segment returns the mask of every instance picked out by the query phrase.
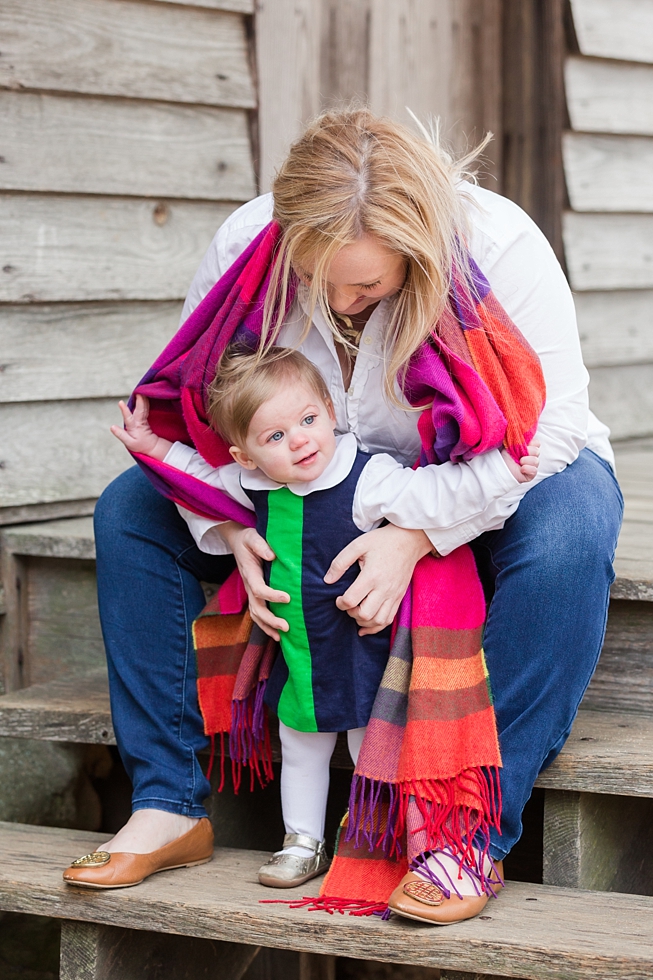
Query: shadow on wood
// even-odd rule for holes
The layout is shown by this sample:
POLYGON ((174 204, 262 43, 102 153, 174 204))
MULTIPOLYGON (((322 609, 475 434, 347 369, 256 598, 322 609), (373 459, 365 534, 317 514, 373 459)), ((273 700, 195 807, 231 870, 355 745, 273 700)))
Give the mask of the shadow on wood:
POLYGON ((170 980, 213 980, 218 976, 223 980, 239 980, 257 955, 259 947, 239 944, 118 928, 88 923, 64 921, 62 925, 60 972, 60 980, 170 980))

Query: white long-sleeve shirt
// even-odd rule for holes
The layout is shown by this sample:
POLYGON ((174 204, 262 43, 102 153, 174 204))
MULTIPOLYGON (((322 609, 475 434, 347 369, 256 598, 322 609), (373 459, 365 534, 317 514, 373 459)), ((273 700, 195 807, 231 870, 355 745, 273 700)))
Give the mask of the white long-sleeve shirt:
MULTIPOLYGON (((401 464, 388 454, 375 454, 364 467, 357 482, 352 507, 352 521, 363 533, 379 525, 384 518, 396 525, 413 529, 421 529, 426 518, 429 527, 442 520, 450 522, 456 519, 452 509, 453 499, 449 493, 435 493, 428 466, 414 470, 401 464)), ((260 469, 248 470, 235 463, 216 468, 211 467, 197 451, 182 443, 174 443, 165 458, 165 462, 225 492, 244 507, 253 511, 253 504, 246 490, 278 490, 282 485, 269 478, 260 469)), ((285 485, 295 494, 303 496, 318 490, 328 489, 342 482, 350 472, 355 460, 358 447, 355 434, 347 433, 337 437, 335 454, 323 473, 316 480, 285 485)), ((201 550, 214 554, 224 553, 225 547, 221 536, 211 532, 216 523, 200 518, 180 506, 180 512, 189 521, 201 550)), ((500 495, 518 483, 500 456, 498 462, 502 470, 497 475, 495 492, 500 495)), ((477 461, 478 457, 471 462, 473 470, 477 461)))
MULTIPOLYGON (((513 202, 484 189, 465 183, 460 186, 466 201, 470 225, 468 243, 471 254, 488 280, 496 297, 539 356, 546 383, 547 400, 536 431, 542 447, 538 475, 529 483, 505 485, 507 469, 497 449, 464 463, 425 467, 424 510, 420 524, 439 553, 446 554, 488 530, 500 528, 517 507, 523 495, 542 480, 565 469, 586 445, 613 464, 608 429, 588 410, 588 375, 582 361, 573 300, 563 273, 545 237, 530 218, 513 202), (434 525, 428 502, 436 499, 441 509, 434 525)), ((371 453, 387 453, 402 465, 411 465, 419 454, 418 413, 391 406, 384 395, 383 335, 393 300, 383 300, 374 310, 364 331, 349 388, 346 392, 332 334, 319 308, 314 313, 311 329, 299 348, 319 369, 326 380, 334 405, 338 433, 353 432, 361 449, 371 453)), ((233 213, 219 229, 190 287, 181 319, 185 319, 219 278, 272 217, 272 195, 258 197, 233 213)), ((227 551, 216 524, 183 511, 192 534, 203 549, 217 554, 227 551)), ((283 346, 296 346, 306 320, 305 295, 301 288, 276 341, 283 346)), ((405 527, 405 515, 397 513, 393 522, 405 527)))

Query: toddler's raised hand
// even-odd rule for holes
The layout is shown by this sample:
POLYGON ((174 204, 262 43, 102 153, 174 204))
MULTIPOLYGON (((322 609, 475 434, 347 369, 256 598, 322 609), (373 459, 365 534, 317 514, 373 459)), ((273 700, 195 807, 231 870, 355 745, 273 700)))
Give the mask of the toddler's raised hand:
POLYGON ((536 476, 539 465, 540 443, 537 439, 527 446, 527 455, 523 456, 517 464, 505 449, 501 450, 504 461, 513 475, 520 483, 529 482, 536 476))
POLYGON ((125 424, 125 429, 115 425, 111 426, 111 432, 117 438, 132 452, 139 453, 161 460, 165 458, 172 445, 170 441, 156 435, 151 428, 148 420, 149 408, 149 400, 141 395, 137 395, 133 414, 124 401, 120 401, 119 405, 125 424))

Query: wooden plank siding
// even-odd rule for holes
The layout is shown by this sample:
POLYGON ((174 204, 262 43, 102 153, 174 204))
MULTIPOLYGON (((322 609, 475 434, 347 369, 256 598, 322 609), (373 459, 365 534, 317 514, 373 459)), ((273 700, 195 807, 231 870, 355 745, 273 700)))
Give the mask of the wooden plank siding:
POLYGON ((242 202, 256 194, 247 114, 245 110, 101 98, 80 99, 57 95, 0 91, 0 117, 4 120, 0 138, 0 189, 155 197, 175 197, 242 202))
POLYGON ((653 63, 653 4, 648 0, 572 0, 574 23, 580 50, 585 55, 631 61, 653 63))
POLYGON ((41 305, 22 304, 0 306, 0 335, 2 339, 0 371, 2 399, 3 403, 94 398, 120 398, 131 390, 176 331, 181 311, 181 301, 170 302, 88 303, 41 305))
POLYGON ((581 343, 586 366, 590 368, 597 366, 612 366, 645 362, 653 362, 653 290, 608 291, 576 293, 575 300, 581 343))
POLYGON ((441 117, 443 135, 459 150, 472 145, 489 129, 498 137, 486 152, 485 177, 496 190, 501 168, 501 3, 497 0, 351 0, 277 0, 260 5, 257 15, 257 62, 260 97, 261 186, 267 190, 276 167, 281 163, 289 143, 300 133, 303 124, 321 109, 353 99, 367 101, 375 112, 390 115, 412 126, 406 106, 427 123, 431 117, 441 117), (284 48, 285 58, 279 59, 279 47, 284 48))
POLYGON ((167 300, 183 298, 201 258, 217 229, 234 207, 230 204, 183 201, 158 201, 98 196, 18 195, 0 195, 0 301, 13 303, 93 300, 140 299, 167 300))
POLYGON ((120 420, 116 400, 126 396, 177 328, 183 297, 208 245, 227 214, 258 192, 252 139, 256 94, 250 54, 253 6, 251 0, 197 0, 191 3, 143 0, 5 0, 0 9, 0 427, 3 433, 0 473, 0 524, 89 512, 102 489, 131 462, 107 428, 120 420))
POLYGON ((564 135, 563 150, 567 187, 572 208, 577 211, 618 212, 653 212, 653 138, 577 133, 568 132, 564 135))
POLYGON ((648 0, 570 0, 577 50, 566 58, 565 81, 571 131, 564 134, 563 154, 570 209, 563 217, 563 232, 567 267, 576 302, 583 353, 591 374, 590 405, 599 417, 609 425, 615 440, 653 434, 653 161, 653 4, 648 0))
POLYGON ((237 13, 124 0, 5 0, 0 7, 0 35, 2 42, 0 61, 0 85, 10 88, 118 96, 220 106, 255 107, 255 96, 248 61, 247 39, 243 17, 237 13))
POLYGON ((0 505, 8 508, 23 505, 96 498, 108 483, 132 463, 131 458, 109 431, 110 424, 120 424, 121 420, 115 397, 104 399, 55 400, 0 404, 0 430, 3 434, 0 452, 0 505))
POLYGON ((567 59, 565 70, 567 102, 572 128, 576 131, 600 133, 618 133, 638 135, 653 135, 653 66, 646 65, 596 60, 573 56, 567 59))

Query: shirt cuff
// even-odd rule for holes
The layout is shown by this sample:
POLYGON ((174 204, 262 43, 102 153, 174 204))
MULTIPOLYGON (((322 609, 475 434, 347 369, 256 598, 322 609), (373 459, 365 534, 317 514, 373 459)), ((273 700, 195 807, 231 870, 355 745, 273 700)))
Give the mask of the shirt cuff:
POLYGON ((190 462, 196 455, 196 450, 189 446, 180 442, 174 442, 164 458, 163 462, 185 472, 190 462))

